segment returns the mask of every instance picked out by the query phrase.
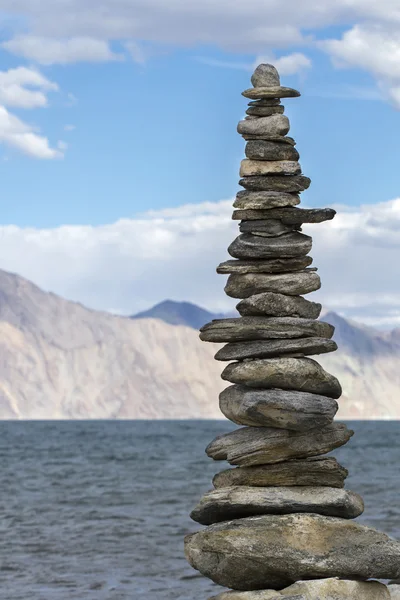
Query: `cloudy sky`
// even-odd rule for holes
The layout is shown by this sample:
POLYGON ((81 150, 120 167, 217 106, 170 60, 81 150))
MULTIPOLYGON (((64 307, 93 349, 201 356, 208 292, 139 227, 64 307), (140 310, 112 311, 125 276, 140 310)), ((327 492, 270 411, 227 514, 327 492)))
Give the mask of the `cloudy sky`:
POLYGON ((400 6, 397 0, 309 0, 236 0, 65 0, 0 0, 0 156, 2 191, 0 202, 0 268, 16 272, 48 290, 95 308, 130 314, 164 299, 189 300, 215 311, 232 308, 232 302, 223 294, 224 277, 215 275, 215 266, 227 257, 226 248, 238 230, 230 218, 232 199, 238 189, 238 170, 245 143, 235 130, 247 104, 240 91, 249 86, 252 69, 260 62, 273 62, 280 70, 282 83, 300 89, 302 97, 284 101, 301 157, 303 172, 312 178, 312 187, 303 194, 304 206, 335 206, 339 213, 333 222, 307 228, 315 240, 312 255, 322 277, 323 289, 314 296, 341 314, 378 326, 400 326, 400 187, 398 138, 400 130, 400 6))

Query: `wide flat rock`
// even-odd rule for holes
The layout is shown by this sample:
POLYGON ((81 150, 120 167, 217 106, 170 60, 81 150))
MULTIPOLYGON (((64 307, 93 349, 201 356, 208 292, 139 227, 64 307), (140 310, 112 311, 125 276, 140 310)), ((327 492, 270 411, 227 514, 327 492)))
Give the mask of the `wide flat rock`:
POLYGON ((298 432, 282 429, 262 427, 244 427, 216 437, 206 448, 207 455, 215 460, 227 460, 231 465, 248 466, 278 463, 297 458, 305 458, 322 455, 347 443, 354 433, 343 423, 333 422, 332 424, 314 431, 298 432))
POLYGON ((262 191, 254 192, 246 190, 242 190, 237 193, 233 206, 238 209, 246 209, 269 210, 273 208, 286 207, 295 206, 300 203, 300 196, 286 192, 274 192, 262 191))
POLYGON ((312 237, 296 232, 294 232, 274 238, 266 238, 252 235, 247 233, 239 235, 230 245, 228 249, 229 254, 234 258, 245 259, 293 258, 292 257, 304 256, 309 253, 312 247, 312 237))
POLYGON ((211 322, 203 326, 200 330, 200 339, 204 341, 215 342, 229 342, 273 339, 283 339, 317 337, 332 338, 334 331, 334 327, 327 323, 315 320, 285 317, 239 317, 241 318, 218 319, 211 322))
POLYGON ((277 389, 254 389, 239 385, 233 385, 222 391, 219 396, 219 408, 226 418, 237 424, 257 427, 262 426, 287 429, 297 431, 306 431, 331 424, 338 409, 338 403, 331 398, 305 392, 277 389))
POLYGON ((246 222, 240 225, 243 231, 250 231, 250 227, 254 230, 258 228, 261 232, 264 223, 270 219, 276 219, 287 225, 295 225, 299 226, 304 223, 319 223, 333 219, 336 214, 335 210, 330 208, 316 209, 306 209, 293 206, 289 207, 277 207, 264 210, 260 209, 252 210, 254 209, 235 210, 232 218, 235 220, 242 220, 246 222))
POLYGON ((268 515, 235 520, 212 525, 199 532, 185 536, 185 553, 188 561, 196 569, 219 585, 239 590, 280 589, 301 580, 336 577, 351 579, 387 579, 400 575, 400 543, 373 529, 350 520, 305 513, 307 514, 268 515))
POLYGON ((244 177, 240 179, 239 184, 246 189, 252 191, 280 191, 300 193, 305 190, 310 186, 311 180, 307 177, 303 175, 259 175, 255 176, 244 177))
POLYGON ((364 511, 364 504, 362 498, 357 494, 349 490, 326 487, 293 486, 273 487, 262 488, 258 487, 233 486, 213 490, 205 494, 190 515, 193 520, 204 525, 209 525, 219 522, 266 514, 313 513, 347 519, 352 519, 361 515, 364 511))
POLYGON ((320 315, 323 306, 319 303, 312 302, 300 296, 290 296, 285 293, 269 292, 269 291, 250 296, 240 302, 236 307, 239 313, 243 316, 286 316, 299 317, 311 319, 317 319, 320 315))
MULTIPOLYGON (((262 231, 258 231, 250 232, 254 235, 265 237, 275 237, 283 235, 291 232, 298 229, 300 227, 296 225, 284 225, 281 220, 271 219, 264 222, 265 226, 263 227, 262 231)), ((248 223, 252 223, 250 220, 248 223)))
POLYGON ((297 161, 281 160, 262 161, 247 159, 242 160, 240 168, 240 176, 244 177, 256 175, 268 175, 272 174, 285 175, 297 175, 301 173, 301 166, 297 161))
POLYGON ((274 114, 284 114, 284 106, 251 106, 246 110, 246 114, 252 116, 256 116, 261 117, 270 116, 274 114))
POLYGON ((256 273, 278 273, 302 270, 312 264, 313 260, 310 256, 305 256, 301 257, 297 257, 282 259, 279 258, 266 260, 259 259, 251 260, 229 260, 221 263, 217 268, 217 273, 222 274, 239 273, 237 274, 256 273))
POLYGON ((288 355, 304 356, 315 355, 332 352, 337 350, 337 346, 336 342, 330 339, 311 337, 311 338, 276 340, 259 340, 243 342, 232 342, 227 344, 216 353, 215 360, 226 361, 243 360, 252 358, 271 358, 288 355))
POLYGON ((305 581, 299 581, 292 585, 280 591, 274 590, 260 590, 244 592, 233 591, 221 593, 208 599, 212 600, 323 600, 391 600, 390 588, 377 581, 363 581, 347 580, 336 578, 328 578, 305 581))
POLYGON ((342 395, 342 389, 337 378, 325 371, 319 363, 309 358, 301 358, 279 357, 281 358, 261 359, 231 363, 227 365, 221 375, 222 379, 226 380, 232 383, 258 388, 280 388, 286 390, 298 390, 327 396, 336 399, 342 395))
POLYGON ((299 91, 291 88, 280 86, 270 86, 266 87, 256 87, 247 89, 241 93, 243 96, 250 99, 277 98, 299 97, 301 95, 299 91))
MULTIPOLYGON (((297 150, 289 145, 285 145, 264 140, 252 140, 247 143, 245 149, 245 154, 249 159, 270 161, 283 160, 297 161, 299 158, 299 154, 297 150)), ((261 107, 252 107, 251 110, 266 110, 261 107)))
POLYGON ((279 143, 288 144, 292 146, 296 146, 296 141, 292 137, 288 136, 281 136, 275 135, 277 136, 263 134, 257 135, 259 134, 243 134, 242 137, 247 141, 258 140, 262 140, 279 143))
POLYGON ((215 475, 213 479, 213 484, 215 488, 234 486, 266 487, 271 486, 324 486, 340 488, 344 488, 344 482, 348 475, 348 471, 338 463, 334 457, 317 457, 292 460, 273 464, 245 467, 239 467, 227 469, 215 475))
POLYGON ((227 282, 224 289, 226 294, 233 298, 243 299, 266 292, 272 292, 283 295, 296 296, 316 291, 321 288, 321 281, 319 276, 316 272, 310 271, 298 271, 293 273, 271 274, 260 273, 234 274, 229 275, 227 282))
POLYGON ((289 119, 284 115, 277 114, 272 116, 249 119, 245 119, 239 122, 237 129, 238 133, 243 134, 270 135, 273 136, 284 136, 289 132, 290 126, 289 119))

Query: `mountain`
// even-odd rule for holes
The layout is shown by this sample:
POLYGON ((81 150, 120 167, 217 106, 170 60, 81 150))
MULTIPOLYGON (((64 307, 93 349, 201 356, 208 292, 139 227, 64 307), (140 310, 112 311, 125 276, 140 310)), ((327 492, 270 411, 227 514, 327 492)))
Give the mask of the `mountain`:
POLYGON ((184 325, 198 330, 201 327, 213 319, 224 318, 223 314, 214 314, 198 306, 188 302, 177 302, 170 300, 165 300, 148 310, 132 316, 131 319, 156 318, 172 325, 184 325))
MULTIPOLYGON (((156 306, 150 319, 142 314, 137 318, 122 317, 90 309, 42 290, 32 283, 17 275, 0 271, 0 419, 175 418, 222 418, 218 405, 218 394, 227 385, 219 377, 224 365, 212 359, 220 345, 203 343, 199 340, 197 328, 205 315, 207 320, 216 316, 193 305, 168 301, 161 311, 156 306), (179 324, 171 324, 172 314, 179 324)), ((340 351, 318 357, 318 361, 341 380, 343 390, 338 418, 400 418, 400 331, 384 332, 344 319, 334 313, 326 313, 323 318, 336 326, 335 336, 340 351)))

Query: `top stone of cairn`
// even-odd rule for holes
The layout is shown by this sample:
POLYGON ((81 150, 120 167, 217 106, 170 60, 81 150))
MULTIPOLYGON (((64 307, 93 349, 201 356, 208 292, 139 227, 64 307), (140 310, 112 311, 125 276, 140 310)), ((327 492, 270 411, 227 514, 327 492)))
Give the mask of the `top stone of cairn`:
POLYGON ((246 90, 241 94, 248 98, 254 99, 279 98, 300 96, 299 92, 291 88, 284 87, 280 85, 280 78, 277 70, 272 64, 260 64, 255 70, 251 78, 251 82, 254 87, 246 90))

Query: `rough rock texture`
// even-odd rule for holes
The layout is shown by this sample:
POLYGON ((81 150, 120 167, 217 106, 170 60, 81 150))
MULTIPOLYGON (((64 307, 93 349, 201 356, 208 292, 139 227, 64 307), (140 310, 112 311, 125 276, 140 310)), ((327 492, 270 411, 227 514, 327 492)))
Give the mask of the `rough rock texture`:
POLYGON ((288 136, 277 136, 267 135, 247 134, 243 134, 242 136, 246 141, 259 140, 263 140, 278 143, 288 144, 292 146, 297 145, 294 139, 288 136))
POLYGON ((276 136, 284 136, 288 133, 290 128, 289 119, 284 115, 277 114, 267 117, 263 117, 247 120, 246 119, 239 122, 237 129, 238 133, 243 134, 248 134, 276 136))
POLYGON ((215 475, 213 479, 213 484, 215 488, 244 485, 256 487, 275 486, 323 486, 343 488, 345 479, 348 475, 348 471, 338 463, 334 457, 314 457, 310 458, 292 460, 275 464, 245 467, 239 467, 227 469, 215 475))
POLYGON ((215 356, 215 360, 225 361, 242 360, 252 358, 271 358, 284 355, 290 355, 303 356, 333 352, 338 349, 335 341, 329 339, 314 337, 309 338, 281 340, 261 340, 237 342, 233 342, 229 343, 219 350, 215 356))
POLYGON ((256 175, 282 174, 289 175, 297 175, 301 173, 301 167, 299 163, 295 161, 281 160, 262 161, 247 159, 243 159, 241 163, 240 172, 240 176, 244 177, 256 175))
POLYGON ((229 254, 234 258, 244 259, 287 258, 303 256, 310 252, 312 245, 312 238, 298 232, 294 232, 274 238, 265 238, 248 234, 241 234, 231 243, 228 249, 229 254))
POLYGON ((236 486, 217 489, 205 494, 190 515, 193 520, 205 525, 210 525, 217 522, 265 514, 311 513, 348 519, 356 518, 364 512, 364 504, 362 498, 353 492, 339 488, 302 486, 269 487, 265 488, 257 487, 236 486))
POLYGON ((239 592, 235 591, 225 592, 211 598, 208 600, 280 600, 284 599, 289 600, 391 600, 390 591, 384 584, 376 581, 361 581, 347 580, 336 578, 327 578, 318 580, 300 581, 280 591, 272 590, 261 590, 246 592, 239 592))
POLYGON ((311 432, 297 432, 273 428, 259 427, 244 427, 229 433, 218 436, 206 447, 206 454, 215 460, 227 460, 231 465, 248 466, 278 463, 296 458, 304 458, 321 455, 345 444, 355 433, 342 423, 335 422, 325 427, 311 432))
POLYGON ((291 88, 280 86, 270 86, 266 87, 262 87, 250 88, 242 92, 243 96, 250 99, 277 98, 296 97, 300 96, 300 92, 291 88))
POLYGON ((280 86, 280 78, 279 73, 276 68, 272 65, 267 63, 262 63, 255 69, 251 77, 251 82, 254 88, 265 87, 271 87, 280 86))
POLYGON ((309 256, 305 256, 301 257, 297 257, 280 259, 279 258, 266 260, 229 260, 221 263, 217 268, 217 273, 223 274, 238 273, 242 274, 249 273, 278 273, 302 270, 312 264, 312 258, 309 256))
POLYGON ((391 584, 393 585, 389 585, 388 588, 390 594, 389 598, 392 600, 400 600, 400 585, 398 584, 391 584))
POLYGON ((342 389, 338 380, 332 375, 328 373, 315 361, 309 358, 297 358, 283 357, 281 358, 261 359, 232 363, 226 366, 221 376, 225 380, 235 383, 257 388, 280 388, 286 390, 297 390, 324 395, 336 399, 340 397, 342 389))
POLYGON ((336 211, 328 208, 324 209, 306 209, 288 206, 290 207, 274 208, 263 210, 235 210, 232 218, 235 220, 254 221, 242 226, 261 229, 265 220, 273 219, 277 219, 288 225, 300 225, 304 223, 320 223, 334 218, 336 211))
POLYGON ((229 342, 274 339, 283 339, 317 337, 321 337, 330 339, 333 335, 334 329, 330 324, 314 320, 286 317, 242 317, 240 318, 220 319, 214 320, 204 326, 200 329, 200 337, 202 341, 217 342, 229 342))
POLYGON ((352 521, 312 514, 293 514, 289 515, 269 515, 236 520, 212 525, 197 533, 185 537, 185 551, 187 559, 193 567, 220 585, 239 590, 280 589, 302 579, 338 577, 366 579, 370 578, 385 579, 400 576, 400 544, 386 535, 352 521))
POLYGON ((298 195, 285 192, 252 191, 242 190, 237 193, 233 206, 239 209, 260 209, 269 210, 273 208, 286 207, 294 206, 300 203, 300 199, 298 195))
POLYGON ((321 285, 321 281, 319 275, 313 271, 299 271, 294 273, 272 274, 259 273, 237 274, 231 274, 228 279, 225 288, 225 293, 230 297, 243 299, 266 292, 273 292, 282 295, 296 296, 309 293, 320 289, 321 285))
POLYGON ((248 106, 250 107, 246 110, 246 114, 250 116, 256 116, 261 117, 270 116, 274 114, 284 114, 284 106, 248 106))
POLYGON ((299 193, 307 189, 312 181, 308 177, 301 175, 275 175, 263 176, 259 176, 251 176, 240 179, 239 184, 246 189, 252 191, 279 191, 299 193))
POLYGON ((236 308, 242 316, 256 316, 260 315, 279 316, 286 316, 301 317, 311 319, 316 319, 320 316, 322 305, 318 303, 311 302, 300 296, 289 296, 284 293, 268 292, 263 292, 246 298, 239 303, 236 308))
POLYGON ((305 392, 293 391, 278 389, 267 389, 259 390, 237 385, 233 385, 222 391, 219 397, 219 403, 221 411, 229 420, 240 425, 255 426, 262 426, 287 429, 297 431, 306 431, 319 427, 323 427, 331 423, 338 409, 338 403, 331 398, 305 392))
MULTIPOLYGON (((283 235, 291 232, 294 230, 298 229, 298 226, 288 225, 283 224, 281 220, 270 219, 264 222, 265 224, 262 230, 250 231, 254 235, 265 237, 275 237, 283 235)), ((242 227, 240 225, 240 231, 243 231, 242 227)), ((251 230, 251 226, 246 229, 251 230)), ((250 220, 248 223, 252 223, 250 220)))
MULTIPOLYGON (((253 140, 246 143, 245 152, 247 158, 255 160, 265 160, 269 161, 284 160, 297 161, 299 158, 299 153, 295 148, 288 145, 262 140, 253 140)), ((254 107, 250 110, 264 110, 260 107, 254 107)))

